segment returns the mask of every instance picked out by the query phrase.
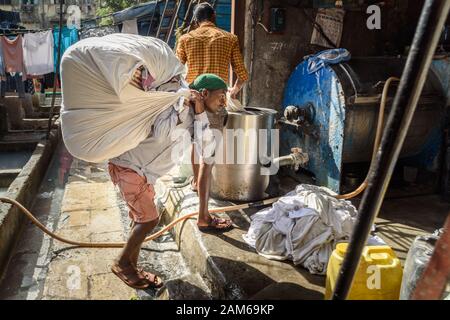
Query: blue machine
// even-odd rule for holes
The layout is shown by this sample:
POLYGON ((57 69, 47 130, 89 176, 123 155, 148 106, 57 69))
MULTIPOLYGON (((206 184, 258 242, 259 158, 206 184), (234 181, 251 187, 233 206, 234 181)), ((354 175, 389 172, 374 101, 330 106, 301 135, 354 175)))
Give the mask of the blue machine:
MULTIPOLYGON (((314 175, 317 184, 327 187, 338 193, 342 191, 344 175, 348 173, 350 168, 363 164, 367 167, 370 162, 373 148, 382 89, 386 80, 390 77, 400 77, 405 63, 405 59, 392 57, 369 57, 367 58, 353 58, 347 62, 324 67, 313 73, 308 74, 308 64, 306 60, 298 65, 290 77, 286 86, 283 104, 283 111, 286 117, 281 120, 281 155, 288 154, 291 148, 298 146, 309 154, 310 161, 305 169, 314 175)), ((434 71, 430 71, 400 157, 410 166, 438 172, 440 149, 442 144, 445 109, 445 97, 440 80, 434 71)), ((386 109, 385 122, 388 116, 396 86, 392 84, 386 109)))

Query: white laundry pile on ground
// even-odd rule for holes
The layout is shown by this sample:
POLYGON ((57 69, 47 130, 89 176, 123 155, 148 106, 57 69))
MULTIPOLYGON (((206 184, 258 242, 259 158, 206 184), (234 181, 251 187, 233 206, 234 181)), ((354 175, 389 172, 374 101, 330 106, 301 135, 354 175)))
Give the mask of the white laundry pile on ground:
MULTIPOLYGON (((337 242, 348 241, 356 221, 357 209, 348 201, 335 199, 335 193, 324 187, 303 184, 297 186, 295 191, 290 192, 276 202, 272 206, 261 211, 252 216, 252 221, 248 233, 243 236, 244 240, 261 255, 269 259, 280 260, 291 260, 297 265, 301 265, 313 274, 325 274, 328 261, 337 242)), ((385 244, 379 237, 370 237, 369 244, 385 244)))

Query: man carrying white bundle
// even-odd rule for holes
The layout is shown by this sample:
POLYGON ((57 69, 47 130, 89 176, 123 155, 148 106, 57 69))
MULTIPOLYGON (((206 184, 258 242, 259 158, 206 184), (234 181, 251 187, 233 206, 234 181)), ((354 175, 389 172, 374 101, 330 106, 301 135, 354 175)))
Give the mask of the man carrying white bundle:
MULTIPOLYGON (((174 145, 171 136, 175 129, 185 129, 192 133, 195 121, 199 122, 202 133, 200 137, 193 136, 198 145, 205 145, 213 138, 205 111, 216 112, 225 106, 227 86, 219 77, 212 75, 201 75, 189 89, 184 80, 184 68, 165 43, 157 39, 132 35, 111 35, 100 38, 82 40, 65 53, 62 62, 63 105, 61 114, 63 137, 68 150, 75 156, 87 161, 98 162, 109 160, 109 170, 113 183, 117 185, 129 208, 129 214, 134 223, 127 243, 111 270, 128 285, 137 289, 162 286, 162 281, 158 276, 137 267, 139 252, 146 235, 158 224, 159 217, 155 206, 153 185, 158 177, 165 174, 175 165, 171 158, 171 152, 174 145)), ((208 213, 208 197, 200 199, 199 228, 228 229, 232 221, 213 217, 208 213)))

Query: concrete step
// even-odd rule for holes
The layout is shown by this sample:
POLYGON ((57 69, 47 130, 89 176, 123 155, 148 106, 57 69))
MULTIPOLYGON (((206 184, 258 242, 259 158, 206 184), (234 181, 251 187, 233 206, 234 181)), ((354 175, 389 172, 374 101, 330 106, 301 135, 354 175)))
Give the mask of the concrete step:
POLYGON ((28 145, 33 149, 35 144, 40 141, 46 137, 46 130, 36 131, 38 130, 11 130, 6 134, 1 137, 0 142, 0 147, 3 151, 11 149, 22 149, 24 145, 28 145))
POLYGON ((23 121, 23 127, 24 129, 39 130, 43 130, 48 128, 48 118, 24 118, 23 121))
MULTIPOLYGON (((40 105, 37 111, 43 113, 49 113, 51 108, 51 103, 47 105, 40 105)), ((60 104, 55 104, 54 108, 54 112, 59 112, 61 107, 60 104)))
POLYGON ((13 169, 0 169, 0 187, 8 187, 20 173, 22 169, 20 168, 15 168, 13 169))
MULTIPOLYGON (((197 227, 195 217, 177 225, 172 232, 178 244, 184 259, 192 272, 197 273, 204 279, 211 290, 212 299, 248 299, 261 296, 267 299, 277 299, 281 294, 277 288, 290 288, 282 295, 287 299, 323 299, 325 283, 325 277, 310 274, 307 270, 295 266, 289 262, 269 260, 257 254, 255 250, 245 243, 242 237, 247 231, 250 223, 250 216, 262 208, 233 212, 218 215, 231 218, 235 226, 232 230, 219 234, 209 234, 200 232, 197 227)), ((181 216, 198 210, 198 196, 191 191, 189 186, 175 189, 170 176, 165 176, 159 180, 155 187, 159 208, 164 214, 165 224, 181 216)), ((210 208, 228 206, 232 203, 210 199, 210 208)))
POLYGON ((158 291, 155 300, 211 300, 212 298, 208 288, 205 284, 201 276, 197 273, 195 274, 188 274, 178 278, 166 281, 165 285, 163 289, 158 291))

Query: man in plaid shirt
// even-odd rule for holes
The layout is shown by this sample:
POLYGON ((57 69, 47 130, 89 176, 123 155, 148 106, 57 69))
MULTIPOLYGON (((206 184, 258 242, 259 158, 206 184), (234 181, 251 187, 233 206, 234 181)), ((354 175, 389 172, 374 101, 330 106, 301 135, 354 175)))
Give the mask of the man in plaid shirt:
MULTIPOLYGON (((230 65, 237 76, 237 80, 230 90, 230 97, 235 98, 249 77, 240 50, 237 36, 230 33, 219 28, 215 25, 216 16, 214 8, 210 4, 205 2, 197 5, 194 11, 194 21, 198 28, 180 37, 177 47, 176 53, 180 61, 188 66, 188 73, 186 77, 187 82, 190 84, 200 75, 206 73, 211 73, 216 75, 223 79, 226 83, 229 83, 230 73, 229 75, 230 65)), ((222 130, 226 121, 226 110, 224 109, 214 114, 208 113, 208 117, 211 129, 222 130)), ((194 177, 192 183, 192 189, 197 192, 197 185, 205 183, 209 185, 209 174, 205 177, 198 179, 199 165, 196 160, 194 148, 193 147, 192 158, 194 177)), ((200 164, 208 166, 208 172, 211 173, 212 165, 202 163, 200 164)), ((200 198, 206 196, 199 194, 200 198)))

